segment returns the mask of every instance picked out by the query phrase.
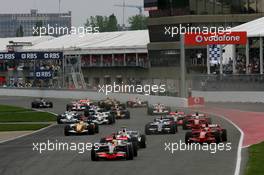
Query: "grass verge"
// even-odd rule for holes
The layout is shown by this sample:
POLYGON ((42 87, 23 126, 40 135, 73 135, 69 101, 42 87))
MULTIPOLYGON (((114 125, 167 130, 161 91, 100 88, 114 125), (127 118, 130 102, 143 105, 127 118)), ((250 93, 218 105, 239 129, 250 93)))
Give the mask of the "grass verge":
POLYGON ((52 114, 44 112, 30 111, 26 112, 22 112, 2 113, 0 111, 0 122, 49 122, 56 121, 56 116, 52 114))
POLYGON ((263 164, 264 160, 264 142, 261 143, 256 145, 251 145, 253 146, 249 147, 249 159, 246 170, 246 175, 264 175, 264 168, 263 164))
POLYGON ((49 124, 0 124, 0 131, 31 131, 38 130, 45 127, 49 126, 49 124))

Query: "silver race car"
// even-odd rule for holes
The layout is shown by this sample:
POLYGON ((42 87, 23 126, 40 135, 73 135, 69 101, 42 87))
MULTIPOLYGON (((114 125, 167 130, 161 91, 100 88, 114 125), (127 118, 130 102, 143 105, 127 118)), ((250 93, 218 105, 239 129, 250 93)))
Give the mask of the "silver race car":
POLYGON ((155 119, 154 122, 151 122, 145 125, 145 133, 146 135, 157 134, 175 134, 178 130, 177 131, 177 126, 173 118, 164 117, 166 118, 160 117, 155 119))
POLYGON ((57 116, 57 123, 60 124, 66 124, 75 123, 79 121, 81 116, 81 115, 73 111, 68 111, 64 112, 64 113, 57 116))

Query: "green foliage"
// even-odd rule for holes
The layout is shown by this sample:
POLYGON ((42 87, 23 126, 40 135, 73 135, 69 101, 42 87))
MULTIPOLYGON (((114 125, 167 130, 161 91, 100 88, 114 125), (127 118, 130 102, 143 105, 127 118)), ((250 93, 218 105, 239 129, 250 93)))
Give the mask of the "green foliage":
POLYGON ((84 25, 87 27, 99 27, 99 31, 101 32, 105 32, 118 31, 118 24, 116 16, 113 14, 108 17, 106 16, 99 16, 101 15, 94 16, 90 16, 90 17, 86 22, 84 25))
POLYGON ((130 30, 140 30, 147 29, 147 17, 143 15, 134 15, 136 16, 131 16, 128 20, 128 21, 130 25, 130 30))

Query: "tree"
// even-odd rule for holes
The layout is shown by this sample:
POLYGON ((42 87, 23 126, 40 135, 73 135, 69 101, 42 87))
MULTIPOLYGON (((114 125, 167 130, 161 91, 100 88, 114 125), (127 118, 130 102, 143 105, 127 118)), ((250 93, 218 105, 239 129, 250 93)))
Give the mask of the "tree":
POLYGON ((16 32, 16 37, 23 37, 24 35, 23 27, 24 26, 20 25, 16 32))
POLYGON ((90 18, 86 20, 86 23, 84 25, 87 27, 99 27, 99 31, 102 32, 106 32, 117 31, 118 29, 118 25, 116 17, 114 14, 110 15, 109 17, 105 16, 98 16, 100 15, 94 16, 90 16, 90 18))
POLYGON ((128 21, 130 25, 130 30, 140 30, 147 29, 147 17, 143 15, 137 15, 129 17, 128 21))
POLYGON ((113 14, 111 15, 110 15, 108 20, 107 27, 108 31, 117 31, 118 29, 118 24, 116 16, 113 14))

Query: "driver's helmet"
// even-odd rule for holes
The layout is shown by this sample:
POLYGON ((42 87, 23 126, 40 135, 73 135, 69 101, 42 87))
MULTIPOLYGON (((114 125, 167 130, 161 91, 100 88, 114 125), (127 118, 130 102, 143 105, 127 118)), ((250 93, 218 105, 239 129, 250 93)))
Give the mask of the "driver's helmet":
POLYGON ((118 134, 122 136, 126 136, 127 134, 126 128, 122 128, 124 129, 120 130, 118 134))
POLYGON ((209 127, 205 127, 204 130, 206 132, 210 131, 209 130, 209 127))

